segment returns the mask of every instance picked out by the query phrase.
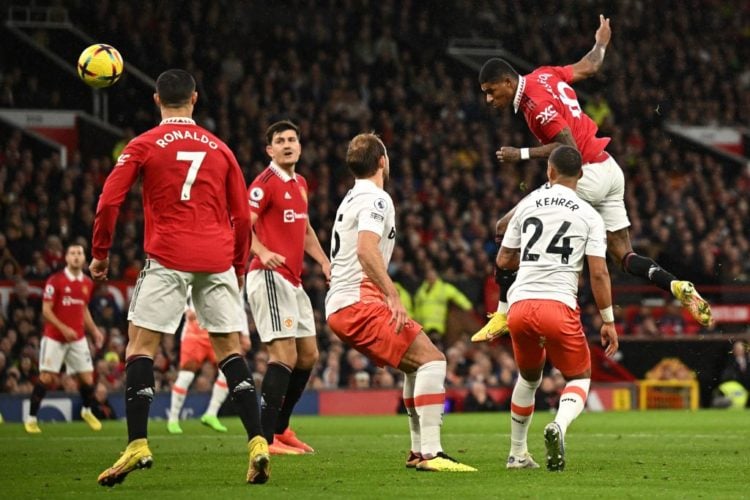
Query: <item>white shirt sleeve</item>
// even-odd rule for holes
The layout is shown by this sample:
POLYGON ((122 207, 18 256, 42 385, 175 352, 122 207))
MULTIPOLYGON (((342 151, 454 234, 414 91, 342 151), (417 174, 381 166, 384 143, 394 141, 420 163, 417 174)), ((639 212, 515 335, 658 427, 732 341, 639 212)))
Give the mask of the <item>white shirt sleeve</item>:
POLYGON ((602 217, 596 212, 592 210, 593 215, 589 220, 589 232, 585 248, 585 255, 589 256, 606 257, 607 245, 607 239, 605 227, 602 217))
POLYGON ((380 197, 368 197, 368 200, 364 202, 357 215, 357 232, 366 231, 370 231, 382 236, 384 233, 388 203, 387 199, 380 197))
POLYGON ((524 208, 520 205, 519 205, 511 219, 507 227, 505 235, 504 234, 501 246, 511 249, 517 249, 521 247, 521 236, 522 236, 520 224, 520 214, 524 208))

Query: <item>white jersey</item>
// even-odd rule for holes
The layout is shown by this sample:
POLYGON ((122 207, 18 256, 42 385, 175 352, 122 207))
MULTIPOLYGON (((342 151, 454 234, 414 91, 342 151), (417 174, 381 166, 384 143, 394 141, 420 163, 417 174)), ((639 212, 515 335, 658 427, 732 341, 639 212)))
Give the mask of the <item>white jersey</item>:
POLYGON ((517 207, 503 239, 502 246, 521 250, 519 270, 515 281, 508 291, 508 305, 527 299, 549 299, 564 303, 572 309, 577 307, 578 278, 583 266, 584 256, 606 257, 607 240, 603 219, 590 204, 584 201, 571 189, 564 186, 545 184, 522 200, 517 207))
POLYGON ((362 231, 371 231, 380 236, 379 249, 386 267, 390 261, 395 241, 395 210, 393 202, 389 194, 369 180, 357 179, 352 189, 348 192, 337 211, 332 233, 331 254, 331 276, 330 287, 326 297, 326 317, 343 308, 361 301, 364 292, 378 290, 365 274, 359 261, 357 253, 358 234, 362 231))

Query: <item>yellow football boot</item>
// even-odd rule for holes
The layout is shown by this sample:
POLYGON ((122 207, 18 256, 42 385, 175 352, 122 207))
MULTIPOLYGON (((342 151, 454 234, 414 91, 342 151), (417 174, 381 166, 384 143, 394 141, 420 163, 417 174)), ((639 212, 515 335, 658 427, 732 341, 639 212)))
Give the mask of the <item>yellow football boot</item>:
POLYGON ((471 337, 471 342, 479 342, 490 341, 501 336, 509 333, 507 322, 507 313, 495 312, 488 314, 489 321, 477 332, 471 337))
POLYGON ((688 310, 696 321, 703 326, 709 326, 712 322, 712 315, 710 305, 699 294, 692 283, 688 281, 673 281, 671 284, 671 290, 675 298, 679 300, 684 308, 688 310))
POLYGON ((266 440, 263 436, 258 435, 248 442, 249 460, 249 466, 247 474, 247 482, 253 484, 262 484, 267 482, 270 476, 270 456, 268 444, 266 440))
POLYGON ((111 487, 124 481, 125 477, 131 472, 138 469, 151 468, 153 464, 153 457, 148 445, 147 439, 137 439, 128 444, 126 449, 112 467, 108 468, 99 475, 98 479, 98 483, 103 486, 111 487))

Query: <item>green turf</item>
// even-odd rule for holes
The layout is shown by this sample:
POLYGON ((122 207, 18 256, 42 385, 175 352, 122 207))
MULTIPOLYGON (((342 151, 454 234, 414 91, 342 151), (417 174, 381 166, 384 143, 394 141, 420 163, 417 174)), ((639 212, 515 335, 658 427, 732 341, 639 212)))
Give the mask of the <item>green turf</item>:
MULTIPOLYGON (((704 411, 696 412, 632 412, 582 415, 574 424, 567 437, 567 470, 561 474, 538 470, 507 471, 504 466, 509 444, 509 414, 447 414, 443 428, 443 445, 449 454, 480 469, 479 473, 419 473, 403 466, 409 443, 406 417, 294 417, 293 422, 299 436, 317 448, 315 455, 272 457, 272 477, 266 485, 252 486, 244 483, 247 461, 240 421, 224 418, 231 431, 223 436, 201 425, 197 420, 183 423, 184 435, 167 435, 164 421, 151 421, 150 442, 155 461, 153 469, 133 472, 126 481, 110 490, 96 485, 97 474, 114 462, 124 445, 125 423, 106 422, 103 432, 93 433, 83 424, 42 424, 43 435, 27 436, 20 424, 0 424, 0 497, 9 499, 26 498, 126 498, 152 499, 253 498, 732 498, 749 498, 750 456, 750 414, 746 411, 704 411)), ((530 434, 530 451, 542 465, 544 460, 541 431, 552 415, 544 413, 536 415, 530 434)))

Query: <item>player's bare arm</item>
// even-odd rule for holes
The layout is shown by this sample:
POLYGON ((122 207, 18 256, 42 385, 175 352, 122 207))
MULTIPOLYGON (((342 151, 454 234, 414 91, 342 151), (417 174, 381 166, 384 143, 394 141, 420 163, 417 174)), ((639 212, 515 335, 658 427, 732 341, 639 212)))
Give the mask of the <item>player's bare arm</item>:
MULTIPOLYGON (((264 246, 257 234, 253 232, 252 236, 251 251, 259 257, 263 266, 272 269, 284 264, 286 260, 284 256, 271 251, 264 246)), ((259 216, 255 213, 251 213, 251 231, 257 221, 259 216)))
POLYGON ((49 301, 44 301, 43 304, 42 311, 44 319, 56 327, 68 341, 75 341, 77 334, 74 329, 63 323, 56 315, 53 310, 53 302, 49 301))
POLYGON ((502 246, 499 252, 496 263, 500 269, 514 271, 518 269, 520 265, 520 249, 509 248, 504 246, 502 246))
POLYGON ((388 274, 379 248, 380 236, 374 232, 368 231, 360 231, 358 234, 357 249, 357 256, 364 272, 384 294, 388 305, 392 314, 392 318, 391 322, 395 322, 396 327, 396 331, 400 331, 408 318, 406 311, 400 299, 398 292, 388 274))
POLYGON ((595 301, 602 315, 603 324, 600 332, 602 345, 606 350, 607 356, 613 356, 617 351, 619 346, 617 334, 614 325, 614 320, 612 308, 611 289, 610 278, 607 267, 606 258, 588 255, 587 257, 591 286, 595 301))
POLYGON ((595 45, 583 58, 572 66, 573 72, 572 82, 576 82, 588 78, 596 74, 600 69, 604 59, 605 53, 611 37, 610 19, 600 15, 600 25, 595 34, 595 45))
POLYGON ((496 152, 496 156, 499 161, 505 163, 515 163, 522 160, 531 159, 546 159, 558 146, 567 145, 578 149, 570 127, 566 127, 555 135, 551 143, 535 147, 526 148, 502 147, 496 152))
POLYGON ((331 265, 327 256, 321 246, 317 235, 308 220, 304 243, 305 247, 305 252, 313 258, 321 267, 327 282, 330 282, 331 274, 331 265))
POLYGON ((95 346, 99 349, 103 346, 104 336, 95 323, 87 306, 84 310, 84 328, 91 336, 95 346))

